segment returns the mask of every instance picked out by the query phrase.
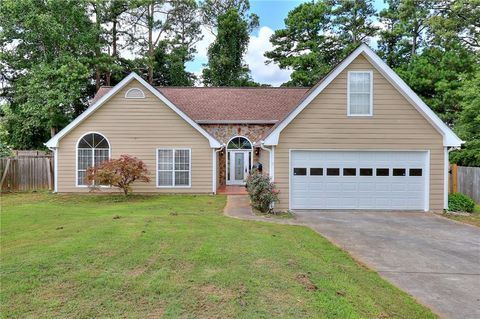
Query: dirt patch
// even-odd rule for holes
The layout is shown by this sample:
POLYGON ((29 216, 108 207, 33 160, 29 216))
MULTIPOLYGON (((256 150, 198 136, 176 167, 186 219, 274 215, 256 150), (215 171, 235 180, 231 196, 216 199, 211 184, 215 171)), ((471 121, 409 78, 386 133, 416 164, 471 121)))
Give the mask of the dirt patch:
POLYGON ((307 274, 303 273, 300 273, 296 275, 296 280, 306 289, 310 291, 314 291, 318 290, 318 287, 313 283, 309 277, 310 274, 308 272, 307 274))
POLYGON ((296 260, 292 259, 288 259, 287 262, 287 266, 290 267, 294 268, 298 267, 298 262, 296 260))
POLYGON ((137 277, 139 276, 145 272, 147 268, 145 267, 138 267, 134 269, 127 273, 129 275, 127 276, 133 277, 137 277))
POLYGON ((198 288, 196 293, 197 297, 197 301, 195 313, 195 318, 209 318, 207 319, 233 318, 231 314, 228 313, 230 308, 228 304, 235 296, 235 294, 232 290, 225 288, 219 287, 215 285, 211 284, 205 284, 198 288))

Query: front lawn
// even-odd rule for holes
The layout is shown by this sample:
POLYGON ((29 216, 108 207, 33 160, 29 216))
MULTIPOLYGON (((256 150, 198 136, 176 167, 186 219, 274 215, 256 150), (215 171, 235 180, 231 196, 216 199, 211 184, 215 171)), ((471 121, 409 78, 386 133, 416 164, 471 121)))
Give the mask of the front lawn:
POLYGON ((431 318, 436 316, 412 298, 381 279, 378 275, 352 260, 348 255, 308 228, 238 220, 222 215, 225 196, 133 196, 127 199, 118 196, 88 196, 37 194, 3 195, 1 199, 1 317, 6 318, 160 318, 410 318, 431 318))

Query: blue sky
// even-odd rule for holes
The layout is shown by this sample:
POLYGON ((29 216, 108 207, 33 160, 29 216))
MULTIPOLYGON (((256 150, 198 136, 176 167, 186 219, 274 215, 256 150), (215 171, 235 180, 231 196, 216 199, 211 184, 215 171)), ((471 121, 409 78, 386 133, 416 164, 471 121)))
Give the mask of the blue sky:
MULTIPOLYGON (((274 64, 265 65, 265 59, 262 54, 272 48, 268 40, 273 31, 284 27, 284 20, 290 10, 303 3, 311 0, 250 0, 251 7, 251 11, 259 16, 260 20, 260 27, 254 30, 251 35, 249 47, 245 60, 249 66, 255 81, 271 84, 277 86, 284 82, 288 81, 290 72, 287 70, 281 70, 274 64)), ((207 62, 206 53, 208 46, 214 39, 213 35, 204 29, 204 38, 197 46, 198 53, 193 61, 187 64, 187 69, 191 72, 200 74, 202 69, 202 65, 207 62)), ((377 11, 385 7, 384 0, 375 0, 374 5, 377 11)))

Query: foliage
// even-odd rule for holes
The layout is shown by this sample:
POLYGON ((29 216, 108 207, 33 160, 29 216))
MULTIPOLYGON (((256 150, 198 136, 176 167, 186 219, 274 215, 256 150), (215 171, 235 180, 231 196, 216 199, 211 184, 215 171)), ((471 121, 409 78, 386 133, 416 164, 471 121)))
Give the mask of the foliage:
POLYGON ((472 212, 475 206, 475 202, 468 196, 464 194, 460 193, 453 193, 448 195, 448 207, 449 211, 462 212, 472 212))
POLYGON ((248 67, 243 63, 243 57, 247 50, 249 41, 248 26, 247 22, 241 18, 236 9, 229 9, 225 14, 218 17, 218 23, 217 36, 215 40, 210 46, 208 50, 208 63, 203 71, 203 81, 206 86, 241 86, 250 80, 248 67))
POLYGON ((301 86, 310 86, 314 84, 355 48, 361 43, 367 41, 375 32, 373 21, 374 10, 371 0, 347 1, 340 0, 336 1, 323 1, 309 2, 301 4, 290 12, 285 20, 285 28, 275 31, 271 39, 274 49, 264 54, 272 62, 278 63, 279 67, 283 69, 292 68, 291 80, 284 85, 301 86))
POLYGON ((205 25, 207 26, 213 31, 218 28, 218 18, 223 15, 224 15, 231 9, 235 9, 243 21, 247 22, 248 31, 251 31, 255 28, 259 26, 259 17, 255 14, 250 12, 250 4, 249 0, 205 0, 201 2, 202 19, 205 25))
POLYGON ((279 201, 278 198, 278 191, 275 190, 275 186, 268 176, 261 174, 258 170, 254 169, 247 179, 247 188, 249 195, 252 207, 262 213, 272 213, 274 204, 279 201))
POLYGON ((444 122, 451 125, 455 124, 462 108, 461 99, 459 91, 464 81, 471 77, 476 63, 476 57, 467 50, 461 47, 457 44, 452 44, 452 46, 446 48, 434 47, 424 48, 421 54, 413 58, 411 62, 398 67, 396 71, 402 78, 424 101, 428 105, 437 113, 444 122))
POLYGON ((477 70, 473 79, 464 82, 459 92, 462 102, 462 110, 458 118, 455 128, 455 130, 459 137, 466 141, 461 150, 452 152, 449 160, 463 166, 475 166, 480 167, 480 83, 480 69, 477 65, 477 70))
POLYGON ((13 155, 12 149, 10 147, 0 140, 0 158, 9 157, 13 155))
POLYGON ((113 159, 103 162, 97 166, 88 168, 87 173, 87 180, 89 184, 98 185, 106 185, 118 187, 123 190, 126 197, 131 189, 131 184, 136 181, 148 183, 150 180, 149 173, 144 162, 134 157, 127 155, 121 155, 119 159, 113 159))

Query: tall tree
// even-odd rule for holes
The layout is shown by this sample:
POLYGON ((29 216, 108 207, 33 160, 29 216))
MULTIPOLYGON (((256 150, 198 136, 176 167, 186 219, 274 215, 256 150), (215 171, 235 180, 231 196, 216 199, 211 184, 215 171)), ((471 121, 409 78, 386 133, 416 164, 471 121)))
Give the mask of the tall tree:
POLYGON ((97 33, 87 13, 87 2, 66 0, 48 1, 22 0, 4 0, 0 6, 0 59, 4 67, 4 72, 8 77, 7 89, 8 87, 7 104, 2 108, 5 116, 1 124, 8 126, 8 144, 18 148, 38 147, 74 116, 84 110, 84 104, 89 94, 89 80, 92 69, 97 33))
POLYGON ((251 31, 259 25, 259 19, 257 15, 253 13, 249 13, 250 8, 250 4, 249 0, 205 0, 201 2, 201 4, 203 21, 206 26, 210 28, 210 30, 214 32, 218 27, 218 18, 223 15, 227 13, 230 9, 236 9, 237 13, 243 20, 247 22, 248 30, 251 31))
POLYGON ((290 11, 285 21, 285 28, 275 31, 270 40, 275 48, 271 51, 266 52, 265 56, 272 62, 278 63, 280 67, 284 69, 289 68, 293 69, 290 81, 284 85, 303 86, 310 86, 314 84, 353 49, 362 42, 366 42, 376 32, 372 21, 374 10, 370 0, 347 1, 343 0, 325 0, 323 1, 314 1, 302 4, 290 11))
POLYGON ((332 17, 332 29, 344 47, 344 51, 348 52, 367 40, 375 34, 377 29, 373 24, 373 18, 376 12, 373 6, 372 0, 333 0, 333 8, 331 13, 332 17))
POLYGON ((248 24, 241 18, 236 9, 229 9, 226 13, 218 17, 217 39, 212 43, 208 50, 208 63, 203 71, 203 83, 207 86, 239 86, 244 85, 250 82, 248 66, 243 62, 243 57, 247 50, 249 41, 248 24))
POLYGON ((401 0, 386 0, 387 8, 383 9, 379 14, 379 21, 383 24, 384 28, 378 31, 379 36, 377 53, 384 59, 389 66, 393 68, 408 62, 408 56, 411 50, 403 45, 404 31, 401 25, 401 21, 399 13, 399 8, 401 0))

